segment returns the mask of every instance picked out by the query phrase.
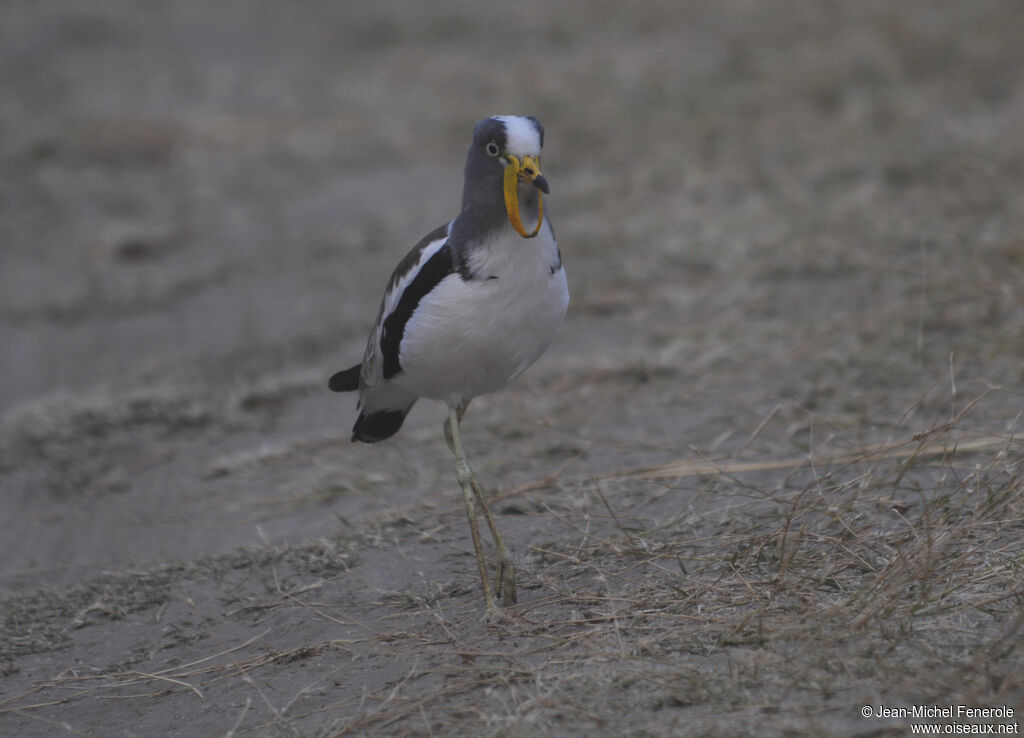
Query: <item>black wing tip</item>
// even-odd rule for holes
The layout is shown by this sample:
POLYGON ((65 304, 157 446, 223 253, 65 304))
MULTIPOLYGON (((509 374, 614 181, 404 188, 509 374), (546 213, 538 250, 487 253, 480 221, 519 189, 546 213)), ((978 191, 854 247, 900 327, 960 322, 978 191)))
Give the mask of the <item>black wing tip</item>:
POLYGON ((353 428, 352 442, 374 443, 388 439, 400 429, 408 412, 409 408, 404 409, 379 411, 368 415, 364 413, 360 414, 353 428))
POLYGON ((328 384, 330 390, 336 392, 345 392, 358 390, 361 370, 361 363, 354 366, 336 373, 330 377, 328 384))

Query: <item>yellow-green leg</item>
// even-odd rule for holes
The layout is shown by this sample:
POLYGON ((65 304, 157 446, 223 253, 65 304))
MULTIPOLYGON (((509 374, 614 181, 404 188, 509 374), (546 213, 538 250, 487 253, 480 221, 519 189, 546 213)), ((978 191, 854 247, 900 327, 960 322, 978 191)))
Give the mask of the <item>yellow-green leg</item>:
POLYGON ((510 554, 498 530, 496 523, 482 492, 474 476, 463 449, 459 425, 468 403, 464 403, 449 409, 449 415, 444 428, 446 441, 456 458, 456 471, 466 506, 486 604, 489 613, 495 609, 495 604, 487 574, 486 564, 476 518, 474 500, 479 503, 495 543, 498 561, 495 588, 505 607, 514 604, 516 600, 515 571, 510 554))

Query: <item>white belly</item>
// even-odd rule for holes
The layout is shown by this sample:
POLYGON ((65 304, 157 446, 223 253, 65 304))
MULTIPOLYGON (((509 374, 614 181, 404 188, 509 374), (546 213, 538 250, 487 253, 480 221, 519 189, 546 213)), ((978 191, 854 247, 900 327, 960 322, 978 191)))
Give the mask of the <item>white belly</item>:
POLYGON ((533 363, 547 347, 567 312, 568 292, 564 269, 551 270, 557 258, 554 240, 548 228, 535 239, 502 238, 479 252, 473 260, 474 270, 483 277, 464 281, 457 273, 448 276, 422 300, 406 325, 399 353, 400 373, 391 380, 414 395, 456 403, 503 388, 533 363))

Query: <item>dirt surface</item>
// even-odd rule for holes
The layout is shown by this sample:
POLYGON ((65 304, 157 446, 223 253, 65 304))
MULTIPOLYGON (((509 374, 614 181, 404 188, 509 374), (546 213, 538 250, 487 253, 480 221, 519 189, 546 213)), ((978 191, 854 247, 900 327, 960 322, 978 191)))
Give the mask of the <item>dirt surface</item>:
POLYGON ((1011 726, 1024 711, 1024 419, 1024 17, 1017 2, 432 3, 44 1, 7 6, 0 29, 0 413, 0 736, 669 735, 909 735, 912 723, 1011 726), (456 214, 465 148, 476 120, 492 113, 536 114, 547 127, 544 169, 573 303, 552 349, 510 390, 475 401, 463 425, 468 452, 518 564, 520 603, 488 624, 438 404, 420 403, 397 438, 375 446, 349 443, 355 398, 328 393, 326 377, 358 359, 390 269, 421 236, 456 214), (1017 714, 862 717, 863 706, 1005 708, 1017 714))

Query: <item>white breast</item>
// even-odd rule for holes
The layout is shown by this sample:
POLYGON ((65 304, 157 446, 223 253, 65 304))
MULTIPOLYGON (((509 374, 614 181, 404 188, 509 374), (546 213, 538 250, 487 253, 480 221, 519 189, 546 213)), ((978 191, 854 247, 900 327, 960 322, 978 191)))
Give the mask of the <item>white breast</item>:
POLYGON ((465 281, 456 273, 447 277, 421 301, 405 329, 399 356, 403 371, 392 380, 413 394, 454 403, 501 389, 529 367, 546 349, 563 319, 569 302, 565 272, 559 265, 557 249, 550 226, 546 224, 535 239, 524 239, 508 229, 499 237, 475 249, 470 255, 471 271, 481 277, 465 281))

